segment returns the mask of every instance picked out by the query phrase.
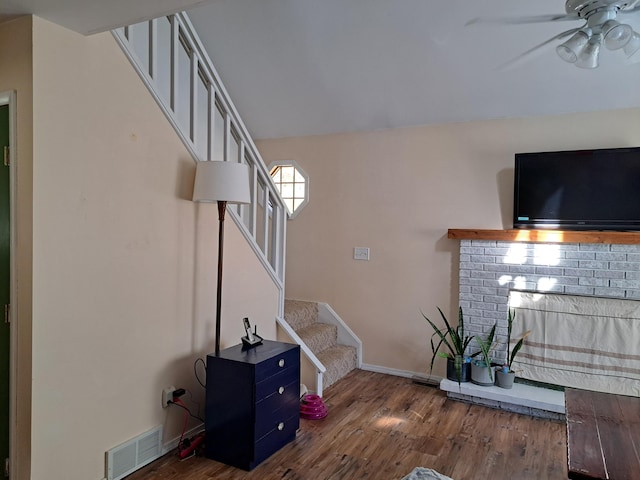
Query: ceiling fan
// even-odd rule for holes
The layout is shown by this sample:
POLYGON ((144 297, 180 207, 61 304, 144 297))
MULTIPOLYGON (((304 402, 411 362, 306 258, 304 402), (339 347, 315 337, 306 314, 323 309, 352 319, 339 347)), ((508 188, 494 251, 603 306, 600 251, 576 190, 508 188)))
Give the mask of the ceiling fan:
POLYGON ((601 48, 603 46, 610 50, 622 50, 629 59, 640 50, 640 34, 634 31, 630 25, 618 22, 618 17, 640 12, 640 0, 567 0, 565 4, 565 14, 531 16, 508 18, 475 18, 466 24, 521 24, 566 21, 584 21, 583 26, 567 30, 528 50, 508 63, 510 65, 537 50, 553 42, 570 37, 555 49, 561 59, 578 67, 590 69, 598 67, 601 48))

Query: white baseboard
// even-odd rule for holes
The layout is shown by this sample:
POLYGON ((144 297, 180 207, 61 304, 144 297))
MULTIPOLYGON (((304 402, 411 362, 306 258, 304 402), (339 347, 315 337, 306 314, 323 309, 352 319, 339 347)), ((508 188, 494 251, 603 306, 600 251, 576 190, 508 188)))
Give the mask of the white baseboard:
POLYGON ((434 375, 428 375, 423 372, 415 372, 402 370, 381 366, 363 363, 361 367, 362 370, 385 374, 401 377, 415 379, 425 383, 438 385, 442 379, 442 377, 434 375))
MULTIPOLYGON (((162 445, 162 455, 166 454, 177 447, 180 440, 180 436, 178 436, 171 440, 170 440, 162 445)), ((204 425, 205 424, 201 423, 196 426, 185 432, 184 438, 189 438, 200 432, 204 430, 204 425)))

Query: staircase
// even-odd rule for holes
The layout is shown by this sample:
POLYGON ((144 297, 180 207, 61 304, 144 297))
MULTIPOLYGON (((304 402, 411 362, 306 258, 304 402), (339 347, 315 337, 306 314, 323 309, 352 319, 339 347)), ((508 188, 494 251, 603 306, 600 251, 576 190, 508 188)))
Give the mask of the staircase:
POLYGON ((284 299, 284 266, 287 212, 284 203, 255 144, 234 105, 186 13, 181 12, 113 30, 113 35, 195 161, 223 161, 246 164, 250 168, 251 191, 251 204, 228 206, 226 211, 238 227, 278 289, 278 314, 282 315, 284 299))
POLYGON ((326 388, 338 381, 351 371, 359 367, 359 350, 357 346, 347 345, 338 343, 339 333, 339 325, 334 323, 326 323, 320 320, 319 310, 322 311, 322 304, 315 302, 292 300, 285 300, 284 311, 284 319, 289 324, 304 343, 314 354, 326 369, 322 378, 322 387, 326 388))
MULTIPOLYGON (((190 154, 194 161, 221 161, 245 164, 249 166, 251 186, 251 204, 228 206, 226 211, 243 235, 273 281, 277 291, 278 311, 275 320, 280 333, 299 346, 305 363, 315 377, 313 388, 318 395, 322 396, 323 387, 331 385, 361 364, 362 343, 327 304, 287 301, 287 315, 285 315, 284 284, 287 209, 271 177, 267 168, 200 41, 186 13, 182 12, 124 27, 111 31, 114 37, 190 154), (287 316, 295 329, 282 316, 287 316)), ((161 453, 158 449, 147 461, 155 460, 161 453)), ((107 470, 114 463, 109 456, 107 470)))
POLYGON ((295 329, 283 318, 284 304, 284 265, 286 230, 286 208, 267 168, 200 41, 186 13, 182 12, 117 29, 112 32, 117 41, 194 159, 198 161, 218 160, 243 163, 250 167, 252 187, 251 204, 235 206, 227 210, 272 279, 278 291, 278 314, 275 320, 288 340, 300 344, 302 353, 315 373, 315 392, 321 396, 323 388, 334 383, 351 370, 361 365, 362 347, 360 340, 327 304, 291 301, 288 309, 295 329))

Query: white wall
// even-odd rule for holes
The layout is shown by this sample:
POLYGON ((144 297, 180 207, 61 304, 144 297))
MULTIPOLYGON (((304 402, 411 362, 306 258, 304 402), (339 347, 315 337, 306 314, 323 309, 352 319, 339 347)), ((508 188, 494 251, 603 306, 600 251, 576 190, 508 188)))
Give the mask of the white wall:
MULTIPOLYGON (((213 350, 217 241, 217 207, 190 202, 195 165, 109 33, 84 37, 35 17, 33 32, 33 347, 32 479, 98 480, 104 476, 104 451, 159 424, 165 425, 165 441, 179 436, 183 412, 160 408, 161 388, 172 384, 190 389, 203 407, 204 393, 192 374, 193 361, 213 350)), ((241 318, 250 316, 267 338, 276 337, 277 290, 229 217, 226 226, 222 347, 237 344, 243 332, 241 318)))
MULTIPOLYGON (((295 219, 288 222, 286 289, 287 298, 324 301, 330 304, 362 340, 364 363, 410 372, 426 372, 430 358, 429 331, 420 311, 437 320, 437 305, 456 320, 458 301, 458 262, 459 242, 447 239, 447 228, 511 228, 514 153, 527 151, 640 146, 640 109, 537 118, 489 121, 430 126, 373 132, 259 141, 258 146, 266 162, 283 159, 295 159, 310 177, 310 202, 295 219), (354 246, 371 247, 371 260, 367 262, 353 260, 354 246)), ((444 376, 444 362, 438 361, 433 373, 444 376)))

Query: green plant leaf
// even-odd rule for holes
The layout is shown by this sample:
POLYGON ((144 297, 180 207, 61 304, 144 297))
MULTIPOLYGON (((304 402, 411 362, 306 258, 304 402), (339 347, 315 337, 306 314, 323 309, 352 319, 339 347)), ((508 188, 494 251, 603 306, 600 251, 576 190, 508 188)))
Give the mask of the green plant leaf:
POLYGON ((449 334, 450 327, 446 321, 446 329, 441 329, 437 326, 422 312, 421 313, 422 315, 427 321, 435 333, 432 334, 430 345, 431 343, 432 355, 433 353, 430 364, 430 372, 432 371, 434 362, 437 354, 440 348, 444 344, 448 348, 453 355, 455 355, 455 351, 451 345, 447 340, 447 337, 449 334), (437 344, 434 343, 434 337, 438 338, 437 344))
POLYGON ((510 371, 511 371, 511 367, 515 357, 522 347, 524 342, 524 339, 531 333, 531 329, 523 335, 515 345, 513 349, 509 358, 508 366, 510 371))
POLYGON ((491 362, 490 353, 494 343, 493 339, 494 339, 497 324, 494 324, 490 331, 490 332, 486 339, 479 336, 475 336, 476 341, 478 345, 483 356, 483 360, 489 369, 489 375, 492 382, 494 380, 493 375, 493 370, 491 367, 491 362))
POLYGON ((422 312, 422 316, 426 319, 433 331, 430 341, 432 356, 430 363, 430 371, 432 371, 436 356, 453 359, 456 363, 456 375, 459 384, 462 371, 462 363, 464 354, 472 339, 472 337, 466 335, 464 327, 464 318, 461 306, 458 312, 458 324, 455 328, 450 324, 443 311, 438 306, 437 308, 444 323, 444 327, 439 327, 422 312), (440 348, 445 348, 449 352, 440 352, 440 348))

